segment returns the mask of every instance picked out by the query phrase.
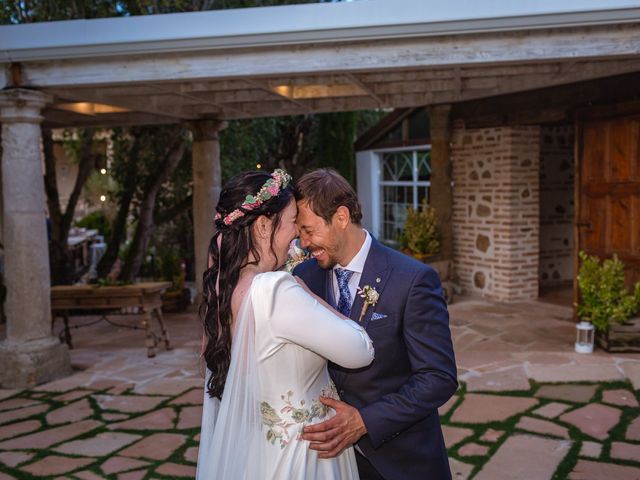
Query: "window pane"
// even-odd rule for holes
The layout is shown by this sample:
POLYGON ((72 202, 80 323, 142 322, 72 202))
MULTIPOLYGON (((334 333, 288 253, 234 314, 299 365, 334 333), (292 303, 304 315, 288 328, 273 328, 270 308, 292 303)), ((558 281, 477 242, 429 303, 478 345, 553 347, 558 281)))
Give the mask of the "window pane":
POLYGON ((383 181, 413 181, 412 166, 413 168, 412 153, 410 152, 393 152, 391 153, 384 153, 382 158, 383 166, 383 181))
POLYGON ((409 139, 425 139, 429 138, 430 134, 430 129, 427 114, 424 108, 419 108, 409 119, 409 139))
POLYGON ((429 187, 425 186, 419 186, 417 187, 418 199, 418 205, 422 204, 422 199, 427 198, 427 202, 430 203, 430 191, 429 187))
POLYGON ((417 151, 418 176, 418 181, 429 181, 431 174, 431 168, 430 151, 417 151))
POLYGON ((386 185, 382 187, 382 207, 381 211, 382 215, 381 221, 382 233, 382 240, 392 244, 397 242, 406 220, 407 208, 413 204, 413 187, 407 186, 388 186, 386 185))
POLYGON ((398 126, 391 131, 385 136, 384 140, 389 141, 395 141, 402 140, 402 124, 401 122, 398 126))

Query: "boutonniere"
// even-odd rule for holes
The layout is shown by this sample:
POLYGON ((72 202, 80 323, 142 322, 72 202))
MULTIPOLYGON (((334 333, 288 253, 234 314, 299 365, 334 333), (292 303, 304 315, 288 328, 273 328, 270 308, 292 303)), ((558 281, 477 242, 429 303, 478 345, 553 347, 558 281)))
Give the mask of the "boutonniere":
POLYGON ((285 269, 288 273, 292 273, 295 268, 301 263, 305 261, 311 257, 310 252, 302 248, 299 243, 299 239, 294 239, 291 243, 289 247, 288 253, 288 257, 285 265, 285 269))
POLYGON ((368 285, 363 286, 365 287, 358 288, 358 295, 364 299, 364 303, 360 314, 359 321, 361 323, 367 310, 369 306, 375 306, 379 298, 379 294, 375 288, 368 285))

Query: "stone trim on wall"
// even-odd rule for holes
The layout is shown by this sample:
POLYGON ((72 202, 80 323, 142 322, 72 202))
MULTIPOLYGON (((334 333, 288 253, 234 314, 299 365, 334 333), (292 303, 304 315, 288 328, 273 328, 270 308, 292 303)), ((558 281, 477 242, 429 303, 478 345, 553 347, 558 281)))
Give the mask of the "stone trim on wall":
POLYGON ((570 284, 574 278, 573 265, 574 180, 574 125, 560 125, 541 127, 540 156, 540 286, 545 287, 570 284))

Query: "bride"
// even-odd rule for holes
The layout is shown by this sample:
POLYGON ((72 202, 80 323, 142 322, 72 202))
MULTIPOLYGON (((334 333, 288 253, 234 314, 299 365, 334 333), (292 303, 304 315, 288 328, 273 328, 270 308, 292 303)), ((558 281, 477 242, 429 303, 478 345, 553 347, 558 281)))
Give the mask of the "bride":
POLYGON ((204 301, 201 309, 205 333, 203 354, 207 369, 197 479, 202 480, 305 479, 359 479, 352 446, 332 459, 322 459, 300 438, 304 426, 323 421, 335 413, 319 401, 319 396, 339 398, 327 370, 327 359, 349 369, 367 366, 373 359, 373 346, 363 328, 335 311, 311 294, 288 273, 277 271, 285 262, 290 242, 297 236, 295 203, 290 176, 281 169, 270 174, 262 172, 250 172, 239 174, 227 183, 221 193, 216 216, 217 233, 212 238, 209 249, 210 267, 204 274, 204 301))

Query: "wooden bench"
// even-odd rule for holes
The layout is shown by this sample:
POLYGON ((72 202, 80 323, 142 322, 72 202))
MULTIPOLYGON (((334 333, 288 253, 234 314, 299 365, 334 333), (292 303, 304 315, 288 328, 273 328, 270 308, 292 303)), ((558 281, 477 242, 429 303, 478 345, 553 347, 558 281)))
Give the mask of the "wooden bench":
POLYGON ((77 285, 69 286, 55 286, 51 288, 52 323, 52 329, 57 317, 61 316, 64 321, 64 329, 61 333, 69 348, 73 348, 70 328, 78 328, 83 325, 69 327, 69 312, 81 310, 104 311, 99 320, 104 320, 113 325, 120 327, 145 330, 146 337, 147 357, 154 357, 158 343, 164 343, 167 350, 171 349, 169 335, 163 322, 161 293, 171 286, 171 282, 149 282, 122 286, 77 285), (132 311, 141 316, 141 327, 114 323, 107 316, 108 312, 119 313, 124 309, 132 311), (160 336, 154 333, 152 327, 152 316, 157 319, 160 329, 160 336))

